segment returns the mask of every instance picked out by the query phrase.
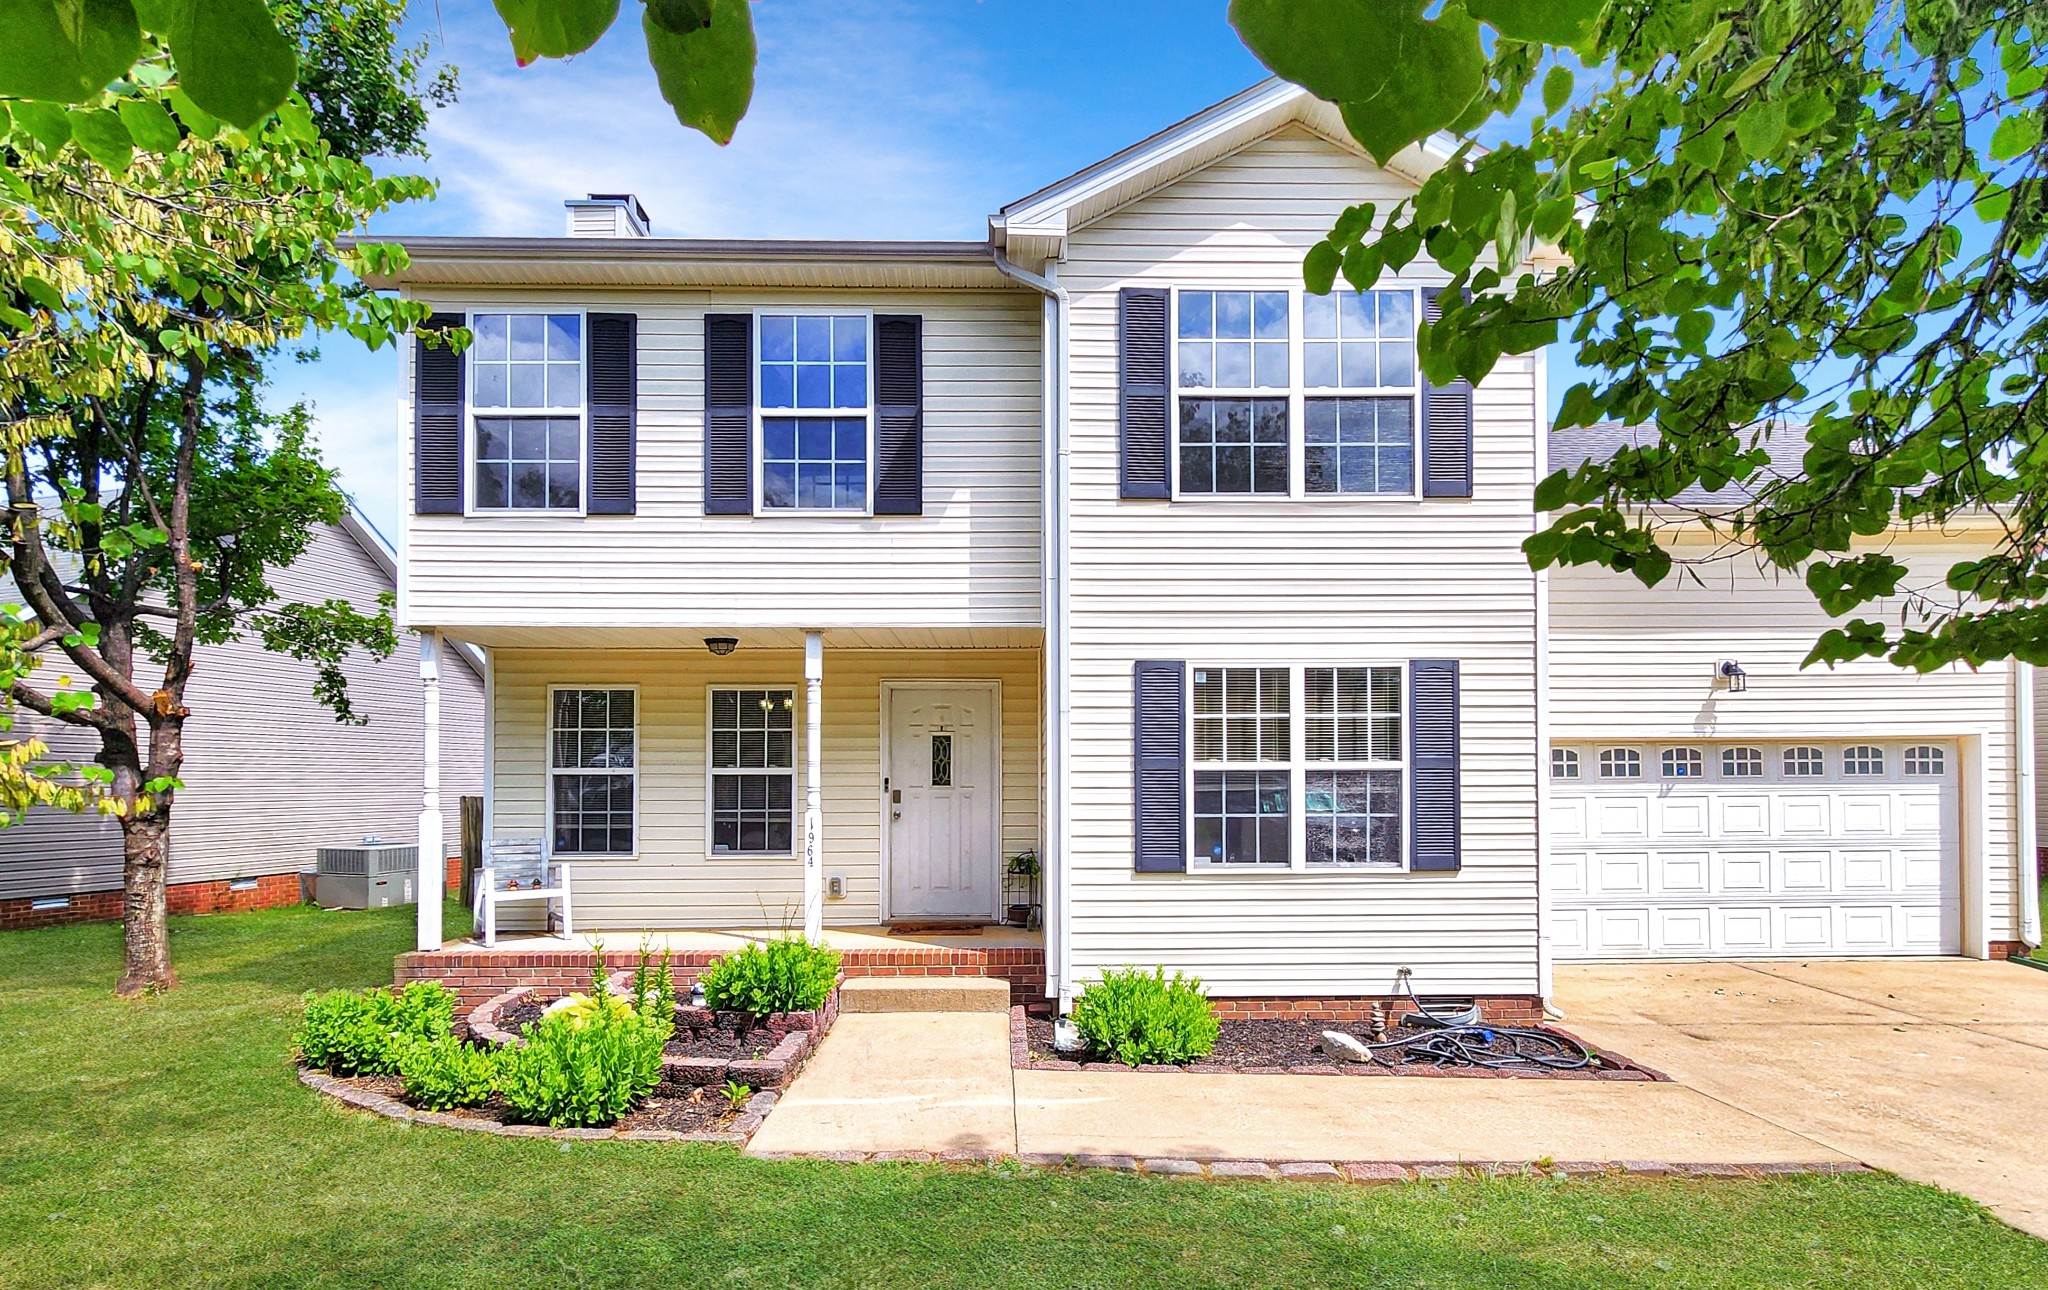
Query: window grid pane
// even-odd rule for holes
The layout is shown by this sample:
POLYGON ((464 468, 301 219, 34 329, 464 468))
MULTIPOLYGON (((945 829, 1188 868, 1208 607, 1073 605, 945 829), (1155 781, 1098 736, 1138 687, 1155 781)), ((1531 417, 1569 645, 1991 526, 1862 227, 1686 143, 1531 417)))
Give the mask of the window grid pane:
POLYGON ((1624 748, 1607 748, 1600 752, 1600 773, 1602 778, 1639 778, 1641 774, 1641 755, 1636 750, 1624 748))
POLYGON ((578 509, 580 502, 582 430, 580 418, 478 417, 475 426, 472 506, 476 509, 578 509))
POLYGON ((579 315, 479 314, 472 319, 473 342, 470 348, 471 404, 475 408, 581 409, 584 404, 582 321, 579 315))
POLYGON ((1879 776, 1885 773, 1883 749, 1877 746, 1861 745, 1848 747, 1844 752, 1843 770, 1845 775, 1856 776, 1879 776))
POLYGON ((1783 755, 1783 774, 1789 777, 1817 777, 1825 774, 1824 754, 1820 748, 1809 746, 1794 746, 1785 749, 1783 755))
POLYGON ((1661 756, 1661 773, 1664 778, 1697 778, 1703 774, 1703 760, 1699 750, 1691 748, 1663 749, 1661 756))
POLYGON ((634 850, 634 828, 636 703, 633 691, 625 689, 587 689, 554 691, 550 721, 552 852, 563 855, 628 855, 634 850))
POLYGON ((712 850, 715 854, 786 853, 792 851, 794 818, 794 689, 785 687, 715 689, 711 694, 712 850))
POLYGON ((1305 860, 1309 864, 1400 866, 1402 853, 1401 772, 1390 770, 1312 771, 1306 775, 1304 799, 1306 849, 1305 860))
POLYGON ((772 418, 763 420, 762 491, 764 508, 810 510, 866 510, 868 503, 867 474, 868 442, 867 421, 863 418, 772 418))
POLYGON ((1763 773, 1763 754, 1761 749, 1753 747, 1731 747, 1722 750, 1722 772, 1725 777, 1736 778, 1761 777, 1763 773))
POLYGON ((1413 389, 1416 381, 1414 357, 1414 296, 1410 290, 1342 292, 1324 296, 1306 295, 1303 299, 1303 381, 1309 389, 1413 389))
POLYGON ((1945 752, 1940 746, 1922 745, 1909 747, 1904 752, 1904 773, 1910 776, 1938 776, 1945 773, 1945 752))
POLYGON ((1179 293, 1178 346, 1179 386, 1184 389, 1287 389, 1290 383, 1288 346, 1290 338, 1288 292, 1253 292, 1183 291, 1179 293))
POLYGON ((1287 763, 1290 759, 1291 704, 1289 671, 1284 668, 1198 668, 1194 670, 1194 761, 1287 763))
POLYGON ((1551 751, 1551 776, 1555 779, 1576 779, 1580 777, 1580 758, 1576 750, 1556 748, 1551 751))
POLYGON ((1198 771, 1195 775, 1194 825, 1196 857, 1212 863, 1288 866, 1290 814, 1288 773, 1267 771, 1198 771))
POLYGON ((1186 398, 1180 399, 1180 492, 1190 494, 1288 494, 1289 488, 1288 404, 1286 399, 1228 399, 1186 398))
POLYGON ((1410 494, 1414 489, 1415 461, 1413 400, 1409 398, 1312 398, 1305 400, 1304 488, 1309 493, 1410 494))
POLYGON ((758 319, 760 404, 765 409, 865 409, 868 405, 868 351, 867 318, 859 316, 788 315, 764 314, 758 319))
POLYGON ((1402 758, 1401 670, 1393 667, 1307 668, 1304 670, 1305 760, 1354 762, 1398 761, 1402 758))

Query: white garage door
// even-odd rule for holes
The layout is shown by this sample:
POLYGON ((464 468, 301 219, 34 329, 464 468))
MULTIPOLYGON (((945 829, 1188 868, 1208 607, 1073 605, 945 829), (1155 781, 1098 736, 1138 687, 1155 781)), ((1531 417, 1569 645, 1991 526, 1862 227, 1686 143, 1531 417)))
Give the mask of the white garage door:
POLYGON ((1889 740, 1864 743, 1571 743, 1552 748, 1549 892, 1554 952, 1558 958, 1849 956, 1959 953, 1958 758, 1951 743, 1889 740))

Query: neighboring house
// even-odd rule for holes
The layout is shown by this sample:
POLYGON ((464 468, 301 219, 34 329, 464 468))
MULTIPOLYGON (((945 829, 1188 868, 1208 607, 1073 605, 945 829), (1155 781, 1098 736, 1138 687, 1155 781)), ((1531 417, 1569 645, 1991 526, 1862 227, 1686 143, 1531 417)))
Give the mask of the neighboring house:
MULTIPOLYGON (((367 724, 343 725, 313 697, 313 665, 267 652, 257 639, 198 646, 186 702, 194 714, 187 731, 183 787, 174 805, 169 854, 169 906, 177 914, 298 903, 300 871, 311 869, 317 847, 355 844, 368 835, 411 841, 420 805, 421 700, 417 649, 409 640, 382 662, 359 655, 346 664, 351 700, 367 724)), ((121 837, 116 821, 37 807, 19 825, 0 831, 0 928, 120 916, 123 872, 121 837)), ((395 584, 394 554, 367 521, 350 512, 339 525, 321 526, 301 559, 269 577, 281 599, 311 603, 339 597, 368 613, 395 584)), ((442 671, 441 753, 446 791, 475 794, 482 785, 483 722, 481 669, 454 663, 442 671)), ((92 733, 43 721, 16 710, 16 735, 35 733, 60 757, 89 762, 99 744, 92 733)), ((459 848, 459 814, 451 809, 440 857, 459 848)))
POLYGON ((572 868, 579 928, 984 922, 998 913, 1003 860, 1031 848, 1045 863, 1048 988, 1065 998, 1104 969, 1131 962, 1199 973, 1215 996, 1242 1002, 1386 996, 1407 967, 1423 992, 1472 995, 1526 1016, 1557 955, 1995 953, 2022 938, 2020 676, 2007 665, 1913 677, 1882 663, 1799 671, 1821 619, 1799 587, 1756 577, 1651 591, 1602 573, 1532 574, 1521 552, 1545 460, 1543 356, 1507 358, 1476 390, 1421 382, 1412 336, 1448 275, 1422 259, 1365 295, 1305 296, 1301 256, 1348 203, 1398 201, 1444 159, 1440 148, 1412 147, 1382 170, 1351 145, 1332 106, 1272 81, 998 211, 986 243, 702 241, 653 238, 631 197, 574 201, 564 239, 408 238, 409 267, 383 279, 476 335, 467 353, 415 346, 402 372, 412 499, 400 596, 404 623, 487 651, 492 679, 487 828, 494 837, 540 837, 572 868))

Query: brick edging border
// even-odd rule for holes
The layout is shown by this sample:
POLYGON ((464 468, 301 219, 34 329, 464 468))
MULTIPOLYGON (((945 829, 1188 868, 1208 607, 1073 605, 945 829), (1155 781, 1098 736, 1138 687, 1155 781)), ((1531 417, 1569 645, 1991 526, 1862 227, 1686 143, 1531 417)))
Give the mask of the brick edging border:
POLYGON ((617 1140, 624 1141, 694 1142, 744 1145, 758 1129, 779 1098, 778 1092, 765 1089, 754 1092, 729 1130, 697 1132, 669 1130, 618 1130, 614 1128, 554 1128, 544 1125, 511 1124, 412 1107, 395 1098, 353 1084, 318 1070, 302 1067, 297 1071, 301 1084, 352 1107, 402 1122, 502 1136, 579 1141, 617 1140))
POLYGON ((1217 1159, 1084 1154, 1006 1153, 973 1150, 899 1151, 749 1152, 754 1159, 777 1161, 814 1160, 838 1163, 921 1163, 966 1164, 1013 1160, 1028 1167, 1074 1170, 1091 1169, 1150 1176, 1228 1180, 1327 1182, 1371 1185, 1487 1178, 1546 1177, 1560 1180, 1618 1176, 1684 1178, 1761 1178, 1872 1173, 1871 1167, 1852 1161, 1725 1163, 1639 1161, 1455 1162, 1433 1161, 1328 1161, 1217 1159))
POLYGON ((1522 1071, 1473 1067, 1441 1067, 1418 1064, 1396 1068, 1375 1062, 1285 1067, 1234 1067, 1210 1063, 1127 1066, 1117 1062, 1081 1063, 1056 1059, 1037 1059, 1031 1052, 1026 1029, 1027 1010, 1021 1005, 1011 1006, 1010 1059, 1014 1070, 1081 1071, 1108 1073, 1181 1073, 1256 1076, 1283 1074, 1342 1077, 1349 1076, 1555 1080, 1589 1082, 1673 1082, 1667 1074, 1584 1041, 1575 1035, 1552 1026, 1544 1027, 1587 1048, 1610 1070, 1522 1071))

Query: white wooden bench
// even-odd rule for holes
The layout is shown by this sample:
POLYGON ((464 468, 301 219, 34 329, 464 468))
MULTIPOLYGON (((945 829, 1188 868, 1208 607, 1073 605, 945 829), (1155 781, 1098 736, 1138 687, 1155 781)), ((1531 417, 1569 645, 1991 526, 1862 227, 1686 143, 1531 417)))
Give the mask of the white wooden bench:
POLYGON ((569 866, 547 860, 541 838, 523 839, 494 839, 486 842, 484 859, 476 884, 473 911, 485 946, 495 945, 498 905, 513 902, 542 902, 544 915, 552 922, 550 905, 559 902, 561 936, 573 936, 572 906, 569 866))

